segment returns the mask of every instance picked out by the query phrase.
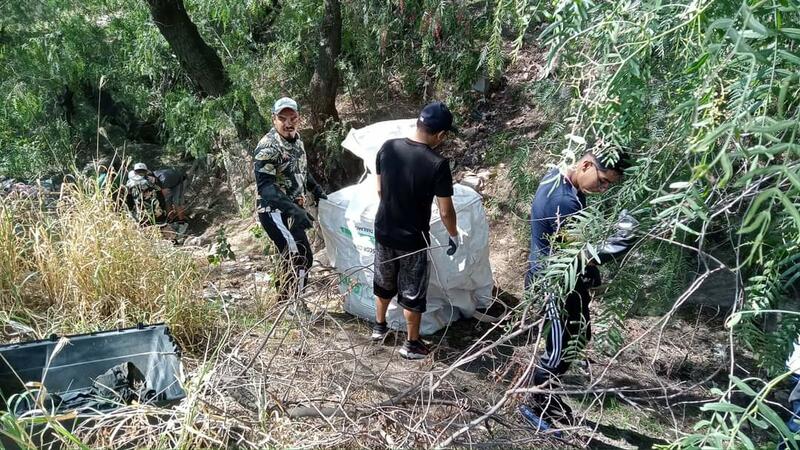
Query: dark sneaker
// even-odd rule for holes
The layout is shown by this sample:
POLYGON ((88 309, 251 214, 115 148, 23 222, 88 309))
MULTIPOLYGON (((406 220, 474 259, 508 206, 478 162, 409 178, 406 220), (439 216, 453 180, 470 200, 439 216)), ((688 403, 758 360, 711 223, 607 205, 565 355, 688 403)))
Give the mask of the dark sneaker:
POLYGON ((551 433, 557 437, 561 437, 561 432, 550 424, 550 423, 532 408, 526 405, 520 405, 519 410, 526 422, 534 429, 536 433, 542 432, 547 433, 551 433))
POLYGON ((380 341, 384 340, 390 330, 385 322, 383 323, 375 323, 372 329, 371 339, 374 341, 380 341))
POLYGON ((534 413, 551 424, 557 422, 564 424, 570 424, 575 422, 571 407, 558 395, 550 394, 537 393, 528 396, 526 400, 527 406, 534 413))
POLYGON ((423 359, 428 356, 430 352, 426 345, 422 341, 418 340, 414 341, 410 341, 406 340, 403 346, 399 352, 402 357, 406 359, 411 359, 415 360, 419 359, 423 359))

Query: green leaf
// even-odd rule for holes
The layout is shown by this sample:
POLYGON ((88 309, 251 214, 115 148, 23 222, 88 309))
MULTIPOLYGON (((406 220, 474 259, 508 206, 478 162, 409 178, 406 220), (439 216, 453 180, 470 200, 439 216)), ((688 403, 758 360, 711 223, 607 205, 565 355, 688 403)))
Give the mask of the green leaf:
POLYGON ((700 233, 690 228, 681 222, 676 222, 675 227, 684 231, 685 232, 695 236, 699 236, 701 234, 700 233))
POLYGON ((754 444, 746 434, 742 432, 739 432, 736 436, 740 442, 744 445, 744 447, 750 450, 754 450, 755 448, 754 444))
POLYGON ((598 262, 600 262, 600 258, 595 247, 591 243, 587 243, 586 247, 592 257, 592 259, 598 262))
POLYGON ((748 224, 737 231, 737 234, 747 234, 752 232, 762 227, 762 224, 769 224, 771 215, 769 211, 762 211, 755 215, 753 220, 748 224))
POLYGON ((723 175, 718 182, 718 187, 724 187, 730 179, 732 175, 733 171, 732 165, 726 151, 723 149, 720 153, 718 157, 719 160, 723 169, 723 175))
POLYGON ((766 118, 772 123, 768 125, 762 125, 751 122, 745 129, 745 131, 756 133, 773 134, 788 130, 798 125, 796 120, 781 120, 779 121, 766 118))
POLYGON ((785 117, 785 112, 786 94, 787 96, 789 86, 798 75, 796 74, 792 74, 782 80, 780 87, 778 99, 777 104, 778 116, 782 118, 785 117))
POLYGON ((800 57, 782 49, 777 49, 776 52, 781 58, 782 59, 793 64, 800 66, 800 57))
MULTIPOLYGON (((772 198, 774 194, 775 190, 773 189, 769 189, 765 191, 760 193, 753 201, 749 207, 742 222, 745 229, 749 228, 750 221, 755 219, 760 210, 761 205, 767 200, 772 198)), ((746 233, 751 231, 746 231, 740 230, 740 234, 746 233)), ((767 208, 768 211, 771 208, 767 208)))
POLYGON ((709 403, 702 406, 701 409, 703 411, 712 411, 726 413, 741 413, 746 412, 744 408, 737 405, 725 402, 717 402, 713 403, 709 403))
POLYGON ((709 58, 709 53, 705 52, 698 58, 688 66, 686 68, 684 71, 684 75, 688 75, 698 71, 706 62, 709 58))
POLYGON ((791 39, 798 40, 800 40, 800 29, 798 28, 789 28, 785 27, 780 29, 781 34, 782 33, 791 39))
MULTIPOLYGON (((735 376, 731 375, 730 378, 739 389, 746 394, 752 397, 756 397, 757 394, 747 383, 735 376)), ((741 317, 741 313, 737 313, 735 314, 741 317)))
POLYGON ((756 415, 748 415, 747 418, 752 424, 759 428, 763 430, 767 430, 769 428, 769 424, 763 420, 759 419, 756 415))
POLYGON ((765 37, 769 35, 768 29, 762 24, 753 16, 752 12, 745 2, 741 8, 745 23, 748 28, 759 35, 765 37))
POLYGON ((685 194, 683 193, 671 193, 673 194, 668 194, 649 201, 650 204, 655 204, 662 203, 684 198, 685 194))
POLYGON ((788 428, 784 422, 776 412, 763 401, 758 403, 758 410, 765 419, 776 429, 780 432, 782 436, 787 437, 793 436, 793 435, 788 428))
POLYGON ((783 204, 786 210, 790 215, 794 221, 798 232, 800 232, 800 213, 795 205, 782 193, 778 194, 779 199, 783 204))

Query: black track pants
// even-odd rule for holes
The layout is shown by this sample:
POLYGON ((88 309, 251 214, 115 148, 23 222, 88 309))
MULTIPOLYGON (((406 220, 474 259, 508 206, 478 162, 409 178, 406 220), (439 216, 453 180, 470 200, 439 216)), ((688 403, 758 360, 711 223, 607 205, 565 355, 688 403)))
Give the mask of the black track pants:
POLYGON ((587 283, 579 276, 575 288, 564 300, 563 307, 552 295, 545 305, 545 312, 544 333, 546 333, 546 350, 540 360, 540 366, 554 375, 559 375, 566 372, 575 358, 585 347, 591 337, 590 316, 589 305, 591 297, 587 283))
POLYGON ((299 282, 298 293, 302 292, 307 279, 307 274, 313 262, 313 252, 304 228, 288 214, 276 209, 270 211, 268 207, 266 212, 259 212, 258 216, 262 227, 281 253, 287 266, 292 268, 290 280, 279 280, 279 290, 281 297, 286 298, 290 296, 295 287, 299 282))

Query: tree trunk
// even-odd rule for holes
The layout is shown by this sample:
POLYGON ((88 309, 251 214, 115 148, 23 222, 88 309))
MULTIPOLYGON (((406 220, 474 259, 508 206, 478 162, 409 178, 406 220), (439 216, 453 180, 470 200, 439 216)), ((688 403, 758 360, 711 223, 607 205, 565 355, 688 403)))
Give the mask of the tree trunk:
POLYGON ((326 121, 330 118, 339 121, 335 103, 339 80, 339 73, 335 65, 341 50, 341 30, 342 26, 340 0, 324 0, 324 11, 321 28, 321 40, 318 57, 310 85, 311 96, 309 100, 311 115, 311 124, 315 131, 321 131, 326 121))
POLYGON ((218 97, 226 94, 231 86, 222 62, 215 50, 204 41, 197 28, 188 15, 182 0, 147 0, 153 20, 177 57, 182 67, 197 86, 201 94, 218 97))

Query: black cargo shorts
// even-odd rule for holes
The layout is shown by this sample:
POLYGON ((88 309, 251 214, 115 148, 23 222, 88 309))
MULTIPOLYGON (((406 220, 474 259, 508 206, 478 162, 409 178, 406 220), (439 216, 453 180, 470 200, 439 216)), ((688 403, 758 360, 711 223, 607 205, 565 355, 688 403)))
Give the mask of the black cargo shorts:
POLYGON ((398 304, 408 310, 421 313, 426 312, 426 300, 429 277, 427 250, 410 251, 398 250, 388 247, 376 242, 375 247, 373 291, 377 296, 386 299, 390 299, 396 295, 398 304))

